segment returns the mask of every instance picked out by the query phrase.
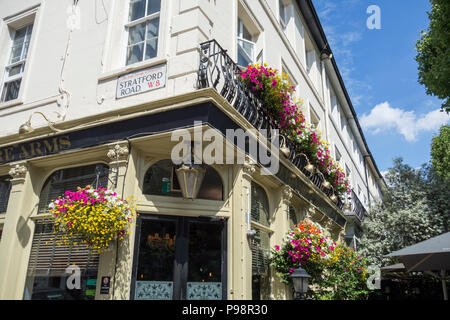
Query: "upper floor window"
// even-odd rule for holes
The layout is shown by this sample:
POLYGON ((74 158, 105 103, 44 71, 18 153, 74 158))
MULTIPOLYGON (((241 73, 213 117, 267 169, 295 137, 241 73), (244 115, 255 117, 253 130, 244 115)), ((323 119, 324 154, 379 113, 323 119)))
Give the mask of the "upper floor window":
POLYGON ((345 164, 345 169, 346 175, 350 185, 352 186, 352 181, 351 172, 350 168, 346 165, 345 164))
POLYGON ((246 67, 251 64, 255 63, 255 50, 256 42, 253 35, 250 32, 244 23, 240 18, 238 21, 238 33, 237 37, 238 49, 238 66, 246 67))
POLYGON ((17 29, 13 30, 11 48, 8 61, 4 73, 1 90, 1 95, 0 102, 5 102, 19 98, 18 97, 21 84, 29 47, 33 25, 32 23, 17 29))
POLYGON ((283 31, 285 31, 288 23, 288 18, 287 7, 284 2, 283 0, 279 0, 279 9, 280 23, 282 27, 283 31))
POLYGON ((340 152, 337 147, 336 145, 335 147, 335 160, 342 166, 341 162, 342 156, 340 152))
POLYGON ((128 20, 127 24, 125 26, 128 32, 128 37, 126 59, 126 65, 127 65, 157 57, 158 47, 158 41, 160 25, 160 18, 161 0, 130 0, 128 20))
POLYGON ((284 63, 282 63, 282 74, 285 74, 288 78, 288 79, 292 86, 296 89, 298 85, 298 83, 294 77, 293 76, 289 69, 288 69, 284 63))
POLYGON ((314 127, 315 128, 320 131, 321 130, 320 123, 320 119, 316 112, 313 109, 311 105, 310 107, 310 115, 311 123, 314 127))

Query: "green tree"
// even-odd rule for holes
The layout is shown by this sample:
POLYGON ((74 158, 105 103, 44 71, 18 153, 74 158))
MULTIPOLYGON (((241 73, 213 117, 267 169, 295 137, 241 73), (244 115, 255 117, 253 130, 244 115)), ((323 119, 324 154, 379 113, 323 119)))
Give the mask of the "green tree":
POLYGON ((445 181, 450 181, 450 125, 445 125, 440 128, 440 134, 434 137, 433 137, 431 145, 431 163, 433 168, 440 177, 445 181))
POLYGON ((415 169, 406 164, 400 158, 394 160, 394 164, 385 177, 389 189, 384 201, 370 209, 363 224, 363 233, 360 253, 371 263, 384 266, 393 262, 389 259, 382 257, 389 253, 430 238, 445 231, 445 215, 448 215, 448 209, 440 210, 448 204, 449 191, 441 186, 439 195, 433 193, 438 186, 432 178, 429 167, 424 166, 420 169, 415 169))
POLYGON ((443 99, 445 103, 440 107, 448 113, 450 112, 450 104, 449 100, 450 94, 450 1, 446 0, 430 0, 432 9, 428 14, 430 22, 428 30, 422 32, 421 37, 416 44, 416 48, 417 52, 416 59, 418 63, 419 77, 419 82, 427 88, 427 94, 432 95, 436 95, 439 99, 443 99))

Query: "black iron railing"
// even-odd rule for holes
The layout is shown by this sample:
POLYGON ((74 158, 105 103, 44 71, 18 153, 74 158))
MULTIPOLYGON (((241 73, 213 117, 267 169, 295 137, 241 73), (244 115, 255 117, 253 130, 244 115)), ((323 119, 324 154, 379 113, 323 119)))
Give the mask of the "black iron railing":
MULTIPOLYGON (((280 128, 276 120, 272 118, 267 105, 260 99, 240 81, 239 76, 242 70, 228 55, 226 50, 219 45, 216 40, 210 40, 200 44, 201 51, 197 85, 199 89, 213 87, 224 98, 257 129, 268 129, 268 138, 270 138, 271 130, 280 128)), ((291 153, 286 157, 301 171, 320 189, 330 198, 334 192, 330 189, 323 188, 324 178, 320 173, 316 172, 312 174, 305 169, 307 161, 304 157, 296 157, 301 151, 299 144, 287 138, 285 142, 291 153)), ((344 204, 338 196, 335 202, 342 211, 344 204)))
POLYGON ((362 203, 359 199, 355 192, 352 189, 348 201, 349 206, 350 204, 350 210, 347 210, 346 213, 348 215, 352 215, 356 216, 359 220, 361 222, 363 221, 366 215, 366 211, 362 203))

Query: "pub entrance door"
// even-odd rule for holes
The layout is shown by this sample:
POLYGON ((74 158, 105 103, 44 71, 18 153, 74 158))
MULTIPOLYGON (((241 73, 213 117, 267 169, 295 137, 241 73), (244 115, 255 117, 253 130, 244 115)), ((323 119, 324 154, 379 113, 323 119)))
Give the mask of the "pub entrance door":
POLYGON ((142 300, 217 300, 226 299, 226 220, 210 218, 197 218, 178 216, 141 215, 138 219, 136 229, 136 237, 131 288, 131 299, 142 300))

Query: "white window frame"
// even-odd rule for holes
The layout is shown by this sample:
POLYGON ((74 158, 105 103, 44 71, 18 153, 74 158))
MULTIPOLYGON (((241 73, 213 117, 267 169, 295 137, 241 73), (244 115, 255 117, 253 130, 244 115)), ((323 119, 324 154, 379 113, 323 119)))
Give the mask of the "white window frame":
MULTIPOLYGON (((241 49, 241 51, 250 62, 249 64, 251 64, 255 63, 255 59, 256 43, 254 40, 254 36, 251 32, 248 27, 246 27, 244 21, 239 16, 238 21, 237 43, 237 53, 239 57, 239 52, 241 49), (250 57, 244 49, 245 48, 239 49, 243 46, 240 45, 240 41, 252 46, 253 50, 252 51, 252 56, 250 57), (249 34, 251 34, 251 36, 252 40, 246 39, 245 39, 243 33, 244 27, 246 28, 249 34)), ((246 66, 240 66, 243 67, 248 67, 246 66)), ((258 54, 259 58, 260 54, 258 54)))
POLYGON ((311 125, 314 125, 315 129, 319 131, 321 131, 321 120, 319 116, 312 106, 311 104, 310 107, 310 121, 311 125), (313 119, 314 117, 317 122, 317 125, 313 123, 313 119))
POLYGON ((342 160, 342 155, 337 146, 336 144, 335 147, 335 157, 334 157, 335 159, 338 163, 341 168, 343 168, 343 164, 344 164, 342 160), (339 158, 338 160, 338 156, 339 154, 339 158))
POLYGON ((279 22, 281 26, 283 31, 286 32, 287 26, 289 22, 288 15, 288 7, 284 2, 283 0, 279 0, 279 22), (284 20, 282 14, 282 12, 284 16, 284 20))
POLYGON ((282 65, 282 69, 281 67, 282 73, 283 73, 287 74, 288 78, 289 78, 290 82, 294 87, 297 91, 298 82, 294 76, 293 77, 292 73, 289 68, 288 68, 286 63, 282 60, 281 65, 282 65))
POLYGON ((22 87, 22 81, 26 65, 28 54, 30 47, 32 32, 34 21, 15 29, 12 34, 9 50, 8 61, 4 69, 4 73, 1 85, 0 86, 0 103, 6 103, 15 100, 19 97, 20 88, 22 87), (19 30, 23 29, 26 28, 23 42, 19 60, 11 63, 12 51, 17 32, 19 30), (16 97, 7 101, 3 100, 4 90, 6 84, 19 80, 21 80, 19 87, 19 91, 16 97), (18 66, 22 66, 20 72, 12 76, 8 75, 10 69, 18 66), (24 51, 26 47, 26 52, 24 51))
POLYGON ((148 5, 149 0, 145 0, 145 15, 142 17, 132 21, 129 21, 130 6, 133 0, 128 0, 125 12, 125 22, 124 27, 125 31, 124 44, 124 51, 123 58, 125 66, 130 66, 157 58, 160 54, 161 46, 161 12, 163 9, 163 4, 164 0, 160 0, 160 11, 149 15, 147 15, 148 5), (158 36, 153 38, 147 39, 147 25, 144 40, 140 42, 130 45, 128 44, 129 36, 129 29, 137 25, 146 22, 159 18, 158 31, 158 36), (142 60, 127 64, 128 48, 136 45, 139 43, 143 43, 143 49, 142 60), (146 48, 146 41, 157 38, 157 49, 156 56, 145 60, 146 48))

